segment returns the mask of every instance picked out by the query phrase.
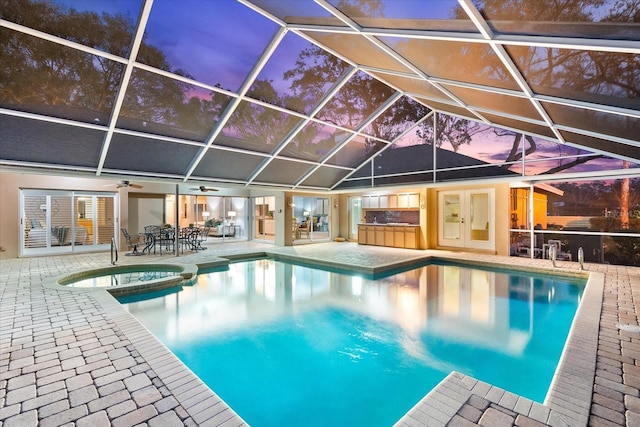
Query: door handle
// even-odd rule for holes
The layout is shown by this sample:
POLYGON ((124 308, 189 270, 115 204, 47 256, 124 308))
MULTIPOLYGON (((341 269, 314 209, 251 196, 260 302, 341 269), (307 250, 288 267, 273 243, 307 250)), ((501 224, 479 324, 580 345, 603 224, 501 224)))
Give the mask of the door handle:
POLYGON ((461 223, 464 224, 464 218, 461 218, 461 223))

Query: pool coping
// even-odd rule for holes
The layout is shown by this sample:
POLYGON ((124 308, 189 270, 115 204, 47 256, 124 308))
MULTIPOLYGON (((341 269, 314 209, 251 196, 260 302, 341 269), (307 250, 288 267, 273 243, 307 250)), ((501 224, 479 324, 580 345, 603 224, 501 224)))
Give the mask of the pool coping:
POLYGON ((60 291, 81 292, 83 291, 88 292, 100 290, 104 290, 114 296, 129 296, 144 293, 163 290, 176 287, 191 285, 196 278, 199 267, 195 264, 142 263, 138 264, 114 265, 76 272, 68 274, 60 275, 43 283, 44 287, 60 291), (164 270, 180 274, 177 276, 170 276, 146 281, 127 284, 122 284, 112 287, 75 287, 67 286, 64 282, 79 280, 90 277, 106 275, 117 273, 138 272, 141 270, 164 270))
MULTIPOLYGON (((351 273, 355 272, 365 274, 375 278, 411 267, 421 263, 438 262, 453 262, 482 268, 491 267, 516 271, 520 271, 544 274, 549 274, 550 270, 542 266, 528 265, 519 265, 507 264, 494 261, 467 259, 453 253, 447 254, 433 254, 420 255, 400 261, 383 264, 378 264, 370 266, 356 265, 334 261, 323 260, 298 254, 294 255, 282 253, 275 250, 267 250, 262 252, 264 256, 271 257, 275 259, 300 263, 320 268, 328 268, 340 270, 345 270, 351 273)), ((557 268, 553 270, 554 274, 572 277, 588 277, 588 272, 585 271, 557 268)), ((242 256, 237 256, 233 259, 242 259, 242 256)))
POLYGON ((210 388, 163 344, 143 325, 112 296, 106 292, 95 294, 96 301, 105 309, 109 311, 112 319, 118 324, 125 336, 176 399, 199 426, 233 426, 248 425, 245 421, 237 414, 210 388))
MULTIPOLYGON (((544 404, 537 403, 461 373, 453 371, 423 398, 394 425, 399 427, 422 425, 445 426, 472 396, 479 396, 516 413, 526 416, 542 423, 553 425, 586 425, 588 420, 595 374, 599 324, 603 297, 604 275, 600 273, 558 269, 553 273, 562 275, 588 277, 587 284, 571 328, 558 366, 544 404)), ((96 301, 111 313, 127 338, 198 425, 205 426, 248 425, 244 420, 149 331, 108 292, 94 292, 96 301)), ((488 266, 549 274, 549 270, 533 266, 517 266, 496 262, 471 261, 445 254, 418 256, 409 260, 373 267, 359 266, 358 271, 370 274, 378 274, 419 262, 434 260, 461 262, 471 265, 488 266)), ((266 256, 311 264, 319 267, 346 268, 355 266, 341 263, 320 261, 302 256, 284 255, 275 251, 266 250, 252 253, 226 256, 211 262, 197 264, 199 269, 226 265, 231 261, 266 256)))

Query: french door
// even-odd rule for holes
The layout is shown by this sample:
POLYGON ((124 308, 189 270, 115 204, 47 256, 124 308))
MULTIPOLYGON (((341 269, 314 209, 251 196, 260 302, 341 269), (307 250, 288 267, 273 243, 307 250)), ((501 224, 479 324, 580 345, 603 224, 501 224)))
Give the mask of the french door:
POLYGON ((479 249, 495 249, 495 215, 494 211, 495 201, 495 194, 493 189, 481 189, 475 190, 439 191, 438 244, 442 246, 448 246, 479 249))

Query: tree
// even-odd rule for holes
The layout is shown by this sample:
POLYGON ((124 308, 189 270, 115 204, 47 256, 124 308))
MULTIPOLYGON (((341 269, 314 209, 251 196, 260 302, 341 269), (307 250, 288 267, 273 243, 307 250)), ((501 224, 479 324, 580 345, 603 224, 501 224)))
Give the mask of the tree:
MULTIPOLYGON (((640 88, 640 75, 637 71, 640 65, 640 56, 632 55, 539 47, 511 46, 507 45, 506 49, 521 73, 535 92, 560 97, 568 91, 585 101, 609 104, 615 106, 625 107, 629 99, 638 99, 640 88)), ((638 16, 637 0, 621 0, 614 2, 606 2, 602 0, 552 0, 541 2, 518 0, 478 0, 473 4, 492 22, 598 22, 637 22, 638 16)), ((528 142, 525 155, 533 154, 537 149, 535 139, 529 136, 522 137, 515 133, 503 133, 504 137, 511 136, 513 140, 512 148, 505 158, 505 162, 517 161, 522 155, 521 143, 528 142)), ((495 54, 461 47, 459 55, 465 59, 464 64, 483 64, 493 67, 497 66, 490 59, 495 54)), ((578 158, 549 169, 543 173, 555 173, 592 160, 600 156, 578 158)), ((496 69, 479 69, 468 73, 489 78, 502 76, 502 65, 498 64, 496 69)), ((457 6, 451 13, 453 18, 467 19, 466 12, 457 6)), ((454 151, 460 146, 452 145, 454 151)), ((455 49, 455 44, 451 44, 450 48, 455 49)))
MULTIPOLYGON (((621 229, 629 229, 629 212, 630 180, 628 177, 622 178, 620 201, 620 207, 621 229)), ((629 161, 623 161, 623 169, 629 169, 629 161)))
MULTIPOLYGON (((14 108, 37 112, 45 108, 48 113, 62 117, 91 121, 96 117, 107 118, 111 111, 122 80, 124 67, 121 63, 7 29, 3 29, 0 46, 0 99, 14 108)), ((127 16, 83 12, 51 2, 32 0, 2 0, 2 18, 125 58, 129 56, 135 28, 133 20, 127 16)), ((225 105, 221 97, 212 94, 210 100, 193 99, 190 95, 191 85, 150 72, 135 70, 128 83, 127 92, 119 115, 141 122, 160 123, 171 126, 195 126, 201 128, 205 122, 207 130, 199 133, 206 135, 213 125, 212 117, 216 117, 225 105)), ((143 39, 136 61, 181 75, 190 76, 185 70, 172 70, 163 52, 143 39)))
MULTIPOLYGON (((43 105, 76 107, 109 112, 122 76, 123 65, 104 58, 61 46, 17 32, 3 29, 2 41, 0 45, 0 61, 6 65, 0 68, 0 92, 6 103, 22 105, 43 105)), ((121 56, 127 56, 134 28, 131 20, 123 16, 80 12, 51 3, 32 0, 3 0, 3 19, 29 26, 57 35, 68 40, 86 45, 121 56)))
MULTIPOLYGON (((631 93, 640 87, 629 73, 626 59, 614 58, 610 55, 585 55, 582 51, 508 46, 514 61, 534 89, 558 96, 552 89, 556 87, 582 94, 596 93, 613 94, 624 100, 626 95, 637 98, 637 94, 631 93), (617 83, 615 76, 619 73, 626 77, 617 83)), ((603 15, 605 20, 614 20, 613 15, 617 13, 621 21, 632 9, 627 3, 625 8, 618 2, 608 10, 602 11, 605 4, 602 0, 554 0, 547 2, 524 2, 520 0, 477 0, 476 5, 485 14, 495 20, 517 21, 590 21, 594 10, 603 15)), ((437 114, 435 128, 431 120, 422 124, 416 133, 426 144, 434 142, 439 148, 449 144, 454 152, 472 143, 474 136, 487 133, 512 140, 511 149, 503 153, 503 167, 509 169, 515 167, 523 156, 530 156, 541 149, 535 137, 444 114, 437 114)), ((451 42, 446 43, 446 48, 433 42, 411 40, 404 53, 402 41, 393 47, 397 51, 411 56, 421 42, 425 53, 437 50, 437 54, 420 56, 421 65, 429 75, 429 58, 460 58, 467 65, 456 72, 465 72, 460 78, 470 75, 481 76, 500 87, 502 81, 511 81, 507 71, 489 47, 470 47, 466 44, 451 42)), ((336 79, 346 71, 346 66, 326 52, 313 46, 301 54, 296 68, 287 72, 285 76, 292 79, 292 89, 295 94, 312 93, 323 88, 329 74, 336 79)), ((362 119, 353 112, 371 112, 366 108, 377 100, 367 98, 376 93, 372 84, 365 83, 365 78, 358 75, 349 82, 328 108, 322 110, 320 118, 348 127, 362 119)), ((385 18, 385 4, 376 0, 340 0, 336 7, 353 18, 368 16, 385 18)), ((552 174, 592 161, 600 156, 575 156, 570 160, 562 161, 539 173, 552 174)), ((417 109, 412 105, 414 115, 402 114, 403 107, 395 108, 397 117, 386 121, 381 125, 391 127, 399 123, 398 117, 407 120, 417 120, 428 112, 428 108, 417 109)), ((468 19, 467 15, 459 6, 451 10, 451 17, 468 19)), ((580 150, 574 150, 572 154, 581 154, 580 150)), ((388 131, 378 135, 390 135, 388 131)), ((417 59, 409 56, 409 60, 417 59)))
MULTIPOLYGON (((282 141, 291 129, 300 119, 285 113, 253 103, 243 102, 234 112, 225 130, 226 134, 242 137, 242 147, 252 146, 246 144, 252 144, 254 149, 263 152, 270 152, 282 141)), ((257 80, 247 94, 261 100, 266 95, 266 99, 277 100, 278 96, 270 81, 257 80)))

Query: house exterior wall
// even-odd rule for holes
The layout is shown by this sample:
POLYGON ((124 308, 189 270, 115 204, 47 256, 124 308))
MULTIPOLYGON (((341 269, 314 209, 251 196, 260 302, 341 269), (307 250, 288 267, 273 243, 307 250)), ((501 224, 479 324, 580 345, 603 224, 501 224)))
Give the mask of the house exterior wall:
POLYGON ((534 226, 537 224, 541 224, 543 229, 546 229, 548 220, 547 221, 548 205, 548 199, 547 195, 542 193, 534 192, 534 201, 533 205, 534 215, 534 226))
MULTIPOLYGON (((0 260, 19 257, 20 235, 20 211, 19 207, 20 189, 46 189, 99 192, 119 192, 118 232, 119 237, 119 227, 129 227, 129 192, 171 194, 175 193, 175 184, 145 183, 144 189, 138 190, 130 188, 118 189, 104 187, 114 184, 114 179, 102 179, 74 178, 58 176, 0 172, 0 249, 0 260)), ((496 245, 494 253, 501 255, 509 255, 509 221, 510 217, 509 194, 509 184, 485 184, 476 186, 463 185, 457 186, 446 186, 447 190, 482 188, 493 188, 495 192, 495 214, 496 218, 495 241, 496 245)), ((411 192, 419 192, 420 202, 419 214, 421 227, 419 249, 437 249, 438 211, 437 188, 412 188, 411 192)), ((332 238, 348 236, 349 226, 349 217, 348 202, 350 194, 341 193, 329 196, 330 204, 332 238)), ((301 194, 287 192, 269 191, 269 195, 276 195, 276 204, 282 213, 275 215, 277 230, 280 237, 274 244, 278 245, 290 245, 290 233, 286 233, 291 227, 290 208, 287 203, 288 198, 301 194)), ((546 196, 540 203, 546 219, 546 196)), ((123 240, 119 239, 121 250, 126 250, 123 240)), ((397 192, 406 192, 406 189, 398 189, 397 192)), ((259 193, 254 190, 251 195, 259 193)))
MULTIPOLYGON (((415 192, 419 194, 420 201, 419 210, 420 226, 419 249, 439 249, 438 240, 438 190, 467 190, 477 188, 490 188, 495 190, 495 250, 487 252, 494 254, 503 255, 509 255, 509 226, 510 210, 509 201, 510 187, 508 183, 486 184, 476 185, 466 185, 439 187, 400 189, 389 189, 386 193, 391 194, 396 193, 415 192)), ((341 205, 346 205, 349 196, 355 196, 371 194, 382 194, 381 188, 373 191, 345 194, 341 195, 341 205)), ((341 233, 348 234, 349 221, 348 212, 340 212, 341 233)), ((464 248, 460 250, 470 250, 464 248)))
MULTIPOLYGON (((171 183, 162 183, 144 182, 144 189, 124 188, 116 189, 115 184, 119 179, 114 178, 104 179, 72 177, 0 171, 0 259, 18 258, 20 247, 20 189, 64 190, 69 191, 80 191, 117 194, 118 198, 118 209, 116 221, 116 234, 119 245, 119 250, 126 251, 127 247, 120 233, 120 227, 130 228, 129 219, 129 195, 137 193, 156 194, 174 194, 176 190, 176 185, 171 183)), ((249 190, 240 191, 225 189, 215 194, 221 196, 229 195, 248 196, 249 190)), ((194 186, 189 184, 189 188, 194 186)))
POLYGON ((511 214, 516 216, 511 218, 511 228, 519 228, 528 229, 539 223, 543 229, 547 229, 548 217, 547 219, 548 205, 548 198, 546 194, 536 191, 533 197, 533 223, 529 225, 528 209, 530 188, 512 188, 511 193, 510 206, 511 214))

